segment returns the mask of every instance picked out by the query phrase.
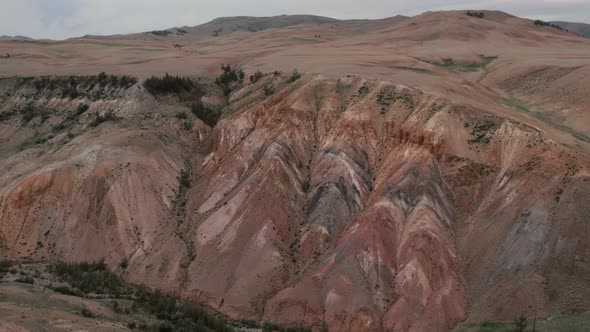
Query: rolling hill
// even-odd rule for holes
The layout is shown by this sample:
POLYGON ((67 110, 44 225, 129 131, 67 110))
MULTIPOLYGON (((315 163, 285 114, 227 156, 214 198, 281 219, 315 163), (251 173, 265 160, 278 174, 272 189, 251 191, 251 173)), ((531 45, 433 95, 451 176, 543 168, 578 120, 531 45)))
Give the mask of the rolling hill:
MULTIPOLYGON (((590 39, 498 11, 484 11, 483 18, 466 15, 466 11, 445 11, 379 20, 340 21, 316 16, 243 17, 218 19, 204 25, 138 34, 79 38, 62 41, 0 41, 0 68, 0 237, 0 258, 29 263, 105 261, 106 267, 131 284, 141 285, 203 305, 237 325, 247 322, 273 330, 283 327, 336 331, 481 331, 491 326, 508 330, 516 317, 538 318, 541 331, 568 331, 587 328, 590 300, 589 227, 590 191, 590 39)), ((127 329, 122 322, 135 316, 118 316, 93 301, 83 302, 100 310, 117 329, 127 329)), ((5 314, 9 323, 20 326, 33 320, 5 314)), ((17 300, 11 296, 10 312, 18 312, 17 300)), ((29 293, 10 286, 11 294, 29 293)), ((56 320, 72 316, 59 311, 56 320)), ((88 326, 87 318, 75 326, 88 326)), ((59 306, 70 308, 72 299, 59 306)))

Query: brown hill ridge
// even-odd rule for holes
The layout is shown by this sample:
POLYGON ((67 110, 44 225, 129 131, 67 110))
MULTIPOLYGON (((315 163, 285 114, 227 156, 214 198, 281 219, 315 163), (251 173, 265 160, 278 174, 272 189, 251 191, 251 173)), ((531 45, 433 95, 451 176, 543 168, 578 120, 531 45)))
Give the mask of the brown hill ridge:
POLYGON ((108 41, 88 38, 61 42, 0 42, 0 51, 15 55, 0 61, 0 69, 11 76, 21 64, 20 76, 57 73, 86 74, 95 69, 144 77, 162 72, 190 74, 217 73, 219 63, 241 64, 248 75, 259 69, 266 73, 258 81, 236 84, 227 101, 209 76, 199 80, 198 88, 207 104, 221 107, 222 118, 212 129, 191 114, 183 95, 153 96, 138 82, 111 77, 67 78, 52 83, 67 90, 66 96, 39 78, 4 78, 0 80, 0 152, 0 233, 2 256, 9 259, 85 261, 102 260, 127 280, 201 302, 235 320, 244 318, 333 331, 448 331, 462 322, 509 321, 521 314, 543 318, 566 309, 584 313, 590 306, 587 221, 590 214, 588 91, 590 42, 585 38, 498 12, 486 11, 483 20, 458 11, 428 13, 376 27, 373 21, 359 22, 376 28, 360 33, 350 23, 315 22, 251 32, 237 31, 200 40, 188 38, 181 51, 156 37, 118 36, 108 41), (295 66, 305 74, 300 78, 290 72, 295 66))

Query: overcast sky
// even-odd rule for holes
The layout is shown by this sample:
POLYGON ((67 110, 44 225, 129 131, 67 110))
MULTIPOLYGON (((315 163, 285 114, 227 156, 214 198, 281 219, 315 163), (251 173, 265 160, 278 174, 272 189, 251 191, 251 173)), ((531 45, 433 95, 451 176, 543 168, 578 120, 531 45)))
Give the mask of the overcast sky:
POLYGON ((475 1, 453 0, 209 0, 205 1, 201 0, 0 0, 0 35, 22 35, 38 38, 47 38, 60 39, 91 34, 106 35, 110 34, 140 32, 186 25, 191 26, 201 24, 217 17, 245 15, 250 16, 267 16, 285 14, 311 14, 344 19, 349 18, 382 18, 397 15, 415 15, 430 10, 459 9, 499 9, 521 17, 584 22, 590 23, 590 0, 491 0, 475 1))

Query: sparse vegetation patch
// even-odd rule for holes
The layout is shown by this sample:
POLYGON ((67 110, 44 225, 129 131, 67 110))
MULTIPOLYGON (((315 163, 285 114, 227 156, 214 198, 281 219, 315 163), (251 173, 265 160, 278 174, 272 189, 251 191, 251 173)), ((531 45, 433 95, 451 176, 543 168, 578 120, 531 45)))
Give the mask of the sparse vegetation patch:
POLYGON ((237 67, 233 67, 229 65, 221 65, 222 73, 216 78, 215 82, 222 90, 224 96, 229 97, 229 96, 233 90, 234 85, 238 83, 242 83, 245 75, 243 70, 237 67))
POLYGON ((41 119, 41 123, 45 122, 49 117, 50 111, 44 108, 39 108, 30 103, 24 107, 18 110, 21 117, 21 125, 26 125, 34 119, 40 117, 41 119))
POLYGON ((254 74, 249 77, 251 83, 255 83, 261 79, 264 75, 262 72, 258 71, 257 70, 254 74))
MULTIPOLYGON (((69 286, 62 285, 53 288, 53 290, 70 295, 87 297, 118 298, 131 300, 130 312, 142 311, 153 315, 160 321, 153 326, 145 326, 144 330, 167 331, 225 331, 229 332, 234 330, 223 318, 210 314, 206 309, 196 304, 180 301, 173 297, 141 287, 127 284, 123 279, 108 270, 104 262, 92 263, 71 263, 57 262, 49 265, 48 270, 69 286)), ((83 307, 80 313, 86 317, 95 317, 94 313, 83 307)), ((119 312, 126 312, 119 307, 119 312)))
POLYGON ((151 31, 150 33, 157 36, 164 37, 165 37, 172 33, 166 30, 153 30, 155 31, 151 31))
POLYGON ((466 14, 468 16, 480 18, 484 18, 485 17, 485 13, 483 12, 467 11, 466 14))
POLYGON ((414 103, 412 96, 408 93, 404 92, 399 92, 390 87, 385 87, 387 88, 382 89, 377 96, 377 103, 381 108, 381 113, 384 114, 389 108, 392 104, 399 101, 409 107, 413 107, 414 103))
POLYGON ((497 129, 497 126, 495 122, 489 120, 485 120, 480 122, 475 125, 470 133, 473 138, 467 141, 470 144, 489 144, 493 135, 497 129))
POLYGON ((534 21, 534 25, 541 26, 546 26, 554 28, 560 30, 564 30, 561 26, 548 22, 541 20, 538 19, 534 21))
POLYGON ((360 87, 359 87, 358 91, 357 91, 360 96, 363 96, 369 93, 370 91, 369 87, 365 84, 364 84, 360 87))
POLYGON ((480 55, 481 62, 475 62, 457 63, 454 59, 448 58, 444 58, 441 62, 422 60, 423 61, 431 64, 437 66, 447 68, 451 70, 459 71, 464 72, 473 72, 477 71, 481 69, 485 69, 487 65, 488 65, 498 57, 494 56, 490 56, 480 55))
POLYGON ((96 127, 105 122, 112 121, 117 121, 121 119, 120 117, 116 116, 113 110, 110 110, 104 113, 105 114, 96 113, 95 117, 91 123, 89 125, 92 127, 96 127))
POLYGON ((264 85, 263 90, 264 94, 267 96, 273 95, 275 92, 275 90, 272 84, 273 83, 269 81, 264 85))
POLYGON ((89 109, 89 105, 82 103, 77 107, 76 111, 69 114, 68 115, 64 121, 63 121, 59 124, 53 127, 52 131, 55 132, 60 132, 71 127, 74 122, 77 121, 78 117, 84 113, 89 109))
POLYGON ((413 67, 411 67, 399 66, 394 68, 403 70, 412 71, 418 73, 432 73, 432 71, 426 69, 413 67))
POLYGON ((99 99, 107 95, 107 89, 127 89, 137 82, 136 78, 129 76, 122 76, 108 75, 104 72, 93 76, 74 76, 52 77, 42 77, 34 80, 32 84, 38 92, 45 92, 58 93, 63 98, 67 97, 73 99, 83 96, 95 100, 99 99))

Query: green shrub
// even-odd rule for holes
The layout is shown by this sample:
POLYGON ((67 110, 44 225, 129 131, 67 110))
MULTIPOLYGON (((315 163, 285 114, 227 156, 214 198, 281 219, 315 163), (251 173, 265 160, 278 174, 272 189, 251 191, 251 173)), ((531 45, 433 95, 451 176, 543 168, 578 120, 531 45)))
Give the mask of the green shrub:
POLYGON ((189 121, 184 121, 183 124, 183 129, 186 131, 192 131, 193 127, 193 123, 189 121))
POLYGON ((257 71, 252 75, 250 77, 250 81, 251 83, 255 83, 261 79, 264 75, 262 72, 258 71, 257 71))
POLYGON ((483 18, 485 17, 485 13, 483 12, 475 12, 469 11, 465 13, 467 14, 466 15, 479 18, 483 18))
POLYGON ((295 69, 292 73, 292 74, 288 80, 288 82, 294 82, 301 78, 301 74, 299 73, 297 69, 295 69))
POLYGON ((53 132, 60 132, 68 128, 77 120, 80 115, 84 113, 89 109, 89 105, 85 104, 79 104, 75 112, 70 113, 66 118, 66 119, 59 124, 54 126, 52 129, 53 132))
POLYGON ((555 24, 549 23, 551 22, 547 22, 538 19, 534 21, 534 24, 540 26, 546 26, 554 28, 559 30, 563 30, 564 29, 560 26, 555 24))
POLYGON ((302 189, 305 193, 309 192, 310 188, 310 182, 307 178, 302 184, 302 189))
POLYGON ((8 260, 3 260, 1 261, 0 262, 0 272, 8 272, 11 268, 13 266, 13 262, 12 262, 8 260))
POLYGON ((31 102, 24 107, 18 110, 18 112, 21 116, 21 124, 24 125, 28 124, 29 122, 38 117, 41 117, 42 121, 40 122, 43 122, 48 119, 49 115, 49 111, 45 109, 35 107, 31 102))
POLYGON ((266 96, 269 96, 275 93, 274 87, 273 86, 271 82, 269 82, 263 86, 263 91, 266 96))
POLYGON ((80 312, 83 317, 90 318, 94 318, 95 316, 92 312, 85 307, 82 307, 81 312, 80 312))
POLYGON ((96 115, 94 119, 89 125, 92 127, 96 127, 105 122, 112 121, 116 121, 120 120, 120 117, 116 116, 114 112, 115 111, 109 110, 102 115, 98 113, 96 113, 96 115))
POLYGON ((167 73, 163 78, 153 76, 147 79, 146 80, 143 85, 152 95, 174 94, 189 93, 201 93, 200 88, 192 79, 185 77, 176 76, 172 76, 167 73))
POLYGON ((1 112, 0 115, 0 122, 3 122, 12 119, 12 117, 16 115, 17 113, 17 111, 15 109, 11 109, 13 110, 1 112))
POLYGON ((116 313, 120 313, 121 311, 121 309, 118 301, 114 300, 113 302, 112 300, 113 311, 116 313))
POLYGON ((231 94, 233 86, 237 83, 242 83, 244 76, 244 72, 241 68, 235 67, 231 67, 233 66, 229 65, 221 65, 222 73, 216 78, 215 82, 222 90, 223 94, 227 97, 231 94))
POLYGON ((258 328, 260 327, 258 323, 254 320, 250 319, 242 319, 238 322, 241 324, 247 327, 252 328, 258 328))
POLYGON ((137 83, 137 79, 136 78, 131 76, 124 75, 120 77, 119 84, 120 87, 124 87, 127 88, 137 83))
POLYGON ((217 123, 222 113, 217 110, 212 109, 208 107, 201 101, 196 101, 191 107, 191 111, 195 116, 201 120, 210 127, 214 127, 217 123))
POLYGON ((76 115, 80 115, 87 111, 89 109, 89 105, 85 104, 81 103, 83 104, 79 104, 75 113, 76 115))
POLYGON ((125 256, 121 261, 120 266, 122 269, 126 269, 128 266, 128 260, 125 256))
POLYGON ((154 35, 164 37, 165 37, 172 33, 166 30, 155 30, 150 32, 150 33, 154 35))
POLYGON ((51 289, 56 292, 61 293, 66 295, 77 296, 81 297, 83 295, 80 291, 74 290, 69 287, 65 286, 56 286, 54 287, 48 287, 51 289))
POLYGON ((179 185, 182 191, 183 188, 190 188, 190 172, 184 169, 182 169, 179 178, 178 176, 179 181, 179 185))
POLYGON ((15 280, 15 281, 19 283, 34 284, 34 279, 33 277, 28 275, 24 275, 15 280))
MULTIPOLYGON (((56 262, 49 265, 49 271, 59 277, 61 281, 70 284, 74 289, 62 286, 52 289, 73 295, 83 296, 89 294, 105 295, 111 297, 119 297, 124 296, 132 301, 131 307, 133 311, 141 310, 154 316, 160 321, 150 328, 146 323, 129 322, 127 326, 131 329, 137 328, 141 330, 184 331, 210 331, 233 332, 234 330, 223 318, 213 315, 200 305, 181 301, 172 296, 166 295, 158 291, 153 291, 145 287, 128 285, 119 277, 108 270, 104 262, 92 263, 70 263, 56 262)), ((84 317, 94 317, 93 313, 83 307, 81 313, 84 317)), ((120 304, 115 301, 112 305, 114 310, 121 310, 120 304)), ((188 171, 182 171, 180 177, 188 179, 188 171)))
POLYGON ((62 281, 66 282, 74 288, 73 292, 76 292, 76 289, 83 294, 101 294, 118 296, 130 293, 131 291, 127 284, 117 275, 107 270, 106 266, 104 262, 92 263, 71 263, 57 262, 49 265, 49 271, 59 276, 62 281))
POLYGON ((363 95, 365 95, 369 93, 370 91, 369 87, 365 84, 363 84, 358 90, 358 94, 362 96, 363 95))
POLYGON ((187 116, 186 112, 183 111, 181 112, 176 113, 176 118, 181 119, 187 119, 187 116))
POLYGON ((526 329, 528 325, 528 320, 525 316, 521 314, 519 317, 515 318, 513 322, 515 326, 517 332, 524 332, 526 329))

